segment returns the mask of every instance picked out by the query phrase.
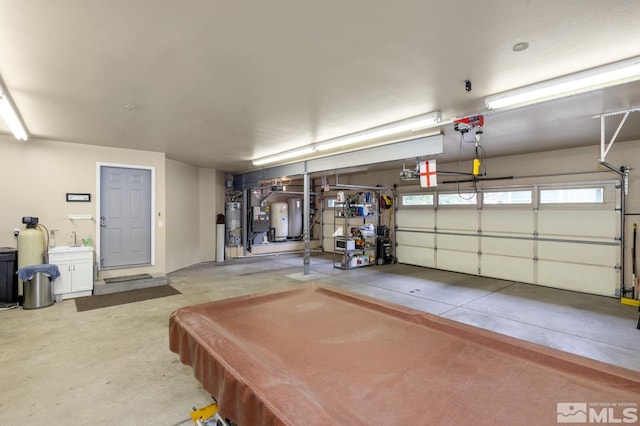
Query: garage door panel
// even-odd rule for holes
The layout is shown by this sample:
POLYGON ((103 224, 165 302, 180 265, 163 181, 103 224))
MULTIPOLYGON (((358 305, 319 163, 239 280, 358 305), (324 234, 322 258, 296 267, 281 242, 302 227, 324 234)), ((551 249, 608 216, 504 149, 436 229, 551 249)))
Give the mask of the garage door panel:
POLYGON ((562 261, 576 263, 589 264, 614 267, 616 265, 619 251, 618 245, 613 246, 593 244, 584 244, 539 241, 538 246, 538 255, 539 259, 546 260, 562 261))
POLYGON ((334 232, 334 228, 333 223, 329 224, 324 224, 322 227, 322 247, 326 252, 330 253, 334 253, 334 239, 332 236, 334 232))
POLYGON ((333 221, 333 220, 336 210, 332 209, 329 209, 322 212, 322 219, 323 223, 327 223, 327 224, 331 223, 332 225, 333 221))
POLYGON ((616 296, 616 291, 618 279, 618 271, 612 267, 604 267, 592 265, 576 264, 571 264, 566 262, 544 261, 542 260, 538 262, 538 283, 547 286, 563 289, 607 296, 616 296))
POLYGON ((488 255, 483 253, 481 257, 481 275, 490 277, 529 283, 534 282, 534 264, 530 258, 525 258, 510 256, 488 255))
POLYGON ((334 239, 332 238, 323 238, 323 251, 331 253, 334 253, 334 239))
POLYGON ((438 249, 461 251, 471 252, 477 255, 478 249, 478 236, 454 235, 439 234, 437 237, 437 245, 438 249))
POLYGON ((619 216, 614 210, 549 210, 545 211, 541 209, 538 214, 538 232, 540 236, 555 236, 559 235, 566 236, 612 238, 617 235, 617 224, 619 216))
POLYGON ((399 246, 396 253, 398 258, 402 263, 407 264, 426 267, 435 267, 435 250, 431 248, 417 247, 399 246))
POLYGON ((437 268, 441 269, 473 274, 478 274, 478 257, 477 253, 473 253, 458 251, 437 249, 437 268))
POLYGON ((355 226, 357 226, 365 224, 371 224, 375 226, 377 226, 378 223, 375 217, 366 217, 368 218, 358 219, 356 217, 356 220, 352 222, 350 219, 350 225, 355 226))
POLYGON ((530 236, 534 234, 534 214, 532 210, 507 210, 485 209, 482 211, 481 228, 484 233, 501 233, 499 232, 524 234, 530 236))
POLYGON ((399 246, 400 246, 427 247, 431 248, 435 247, 435 234, 412 232, 406 232, 398 231, 396 234, 397 241, 399 246))
POLYGON ((528 258, 530 262, 534 257, 534 241, 530 240, 521 240, 505 238, 483 238, 481 250, 484 256, 486 254, 521 257, 528 258))
POLYGON ((334 218, 335 210, 329 210, 323 213, 323 217, 322 234, 323 238, 322 243, 324 252, 331 253, 335 252, 334 242, 334 238, 332 236, 337 228, 340 226, 344 226, 344 219, 338 218, 334 218))
POLYGON ((345 222, 343 218, 333 218, 333 211, 329 214, 325 213, 323 217, 323 233, 326 235, 333 235, 334 229, 340 226, 344 226, 344 222, 345 222))
POLYGON ((397 216, 397 224, 399 228, 408 229, 433 229, 435 225, 435 210, 428 208, 430 209, 403 209, 398 211, 397 216))
POLYGON ((470 231, 476 232, 479 228, 478 221, 478 211, 475 209, 463 209, 441 208, 438 211, 438 230, 447 230, 470 231))

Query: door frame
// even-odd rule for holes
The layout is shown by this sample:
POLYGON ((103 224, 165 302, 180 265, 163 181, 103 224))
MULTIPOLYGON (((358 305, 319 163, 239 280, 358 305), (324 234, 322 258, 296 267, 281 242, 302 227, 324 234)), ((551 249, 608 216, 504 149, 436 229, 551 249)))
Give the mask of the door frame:
MULTIPOLYGON (((150 220, 151 230, 150 234, 151 242, 151 262, 148 266, 156 266, 156 243, 155 208, 156 202, 155 198, 156 190, 156 180, 155 167, 151 166, 146 166, 127 164, 100 162, 96 162, 96 231, 95 246, 97 263, 100 265, 100 257, 101 241, 100 237, 101 233, 100 221, 101 211, 101 167, 112 167, 145 170, 149 170, 151 174, 151 197, 150 220)), ((132 267, 118 267, 114 268, 107 268, 104 270, 123 269, 128 269, 132 267)), ((135 267, 143 267, 148 265, 141 265, 135 267)))

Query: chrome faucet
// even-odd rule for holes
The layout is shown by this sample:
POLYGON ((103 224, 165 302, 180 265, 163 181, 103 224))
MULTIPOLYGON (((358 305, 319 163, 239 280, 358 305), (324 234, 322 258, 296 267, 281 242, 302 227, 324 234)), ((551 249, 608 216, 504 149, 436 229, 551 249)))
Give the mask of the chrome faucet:
POLYGON ((77 238, 75 230, 73 232, 72 230, 73 244, 72 246, 75 247, 77 246, 77 238))

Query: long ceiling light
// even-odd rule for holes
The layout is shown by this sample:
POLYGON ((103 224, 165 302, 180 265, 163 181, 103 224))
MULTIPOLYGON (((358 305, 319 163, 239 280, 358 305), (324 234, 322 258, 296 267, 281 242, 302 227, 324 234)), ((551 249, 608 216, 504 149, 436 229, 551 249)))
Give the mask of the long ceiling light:
POLYGON ((17 139, 26 141, 28 138, 25 128, 22 123, 12 105, 10 101, 5 93, 0 92, 0 116, 4 121, 17 139))
POLYGON ((436 126, 440 120, 440 112, 437 111, 417 116, 395 122, 372 128, 336 138, 321 142, 316 144, 317 150, 327 150, 336 148, 382 137, 409 131, 416 131, 436 126))
POLYGON ((635 58, 595 68, 536 84, 495 95, 490 96, 485 99, 486 108, 493 109, 530 105, 536 103, 569 96, 633 81, 640 79, 640 57, 635 58))
POLYGON ((302 156, 318 151, 323 151, 337 148, 365 141, 410 131, 414 132, 440 125, 440 111, 435 111, 430 113, 417 116, 350 134, 336 138, 309 145, 301 148, 283 152, 253 160, 253 165, 262 165, 302 156))
POLYGON ((262 158, 256 159, 252 161, 253 165, 261 165, 278 162, 284 160, 309 154, 315 151, 315 147, 311 146, 310 146, 292 150, 283 152, 262 158))

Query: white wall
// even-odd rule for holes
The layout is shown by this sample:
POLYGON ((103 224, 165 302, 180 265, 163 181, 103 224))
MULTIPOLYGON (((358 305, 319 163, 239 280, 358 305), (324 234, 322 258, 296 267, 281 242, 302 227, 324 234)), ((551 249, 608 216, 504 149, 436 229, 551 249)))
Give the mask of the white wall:
POLYGON ((199 168, 173 160, 167 160, 167 228, 167 273, 201 262, 214 261, 216 256, 216 218, 218 213, 224 214, 224 174, 214 169, 199 168))
POLYGON ((166 216, 166 237, 167 247, 166 272, 170 272, 199 262, 198 240, 199 236, 199 172, 198 168, 177 161, 166 159, 166 173, 167 177, 166 188, 167 209, 166 216))
MULTIPOLYGON (((517 184, 564 182, 619 179, 618 174, 612 172, 599 164, 599 145, 546 152, 491 158, 485 161, 488 177, 507 176, 515 176, 515 180, 489 181, 479 184, 481 186, 495 186, 517 184)), ((629 181, 630 192, 627 198, 627 213, 640 212, 640 141, 616 142, 607 157, 607 162, 617 167, 624 165, 633 168, 629 181)), ((391 187, 396 183, 400 189, 407 188, 420 189, 416 181, 410 182, 402 181, 399 176, 400 168, 395 169, 369 172, 347 176, 339 176, 339 183, 358 185, 379 185, 391 187)), ((456 171, 457 163, 442 163, 438 161, 437 170, 456 171)), ((450 180, 454 178, 438 175, 439 189, 455 189, 455 184, 442 185, 442 180, 450 180)), ((471 162, 463 162, 459 170, 463 172, 471 172, 471 162)), ((461 188, 470 188, 470 184, 461 184, 461 188)))
POLYGON ((214 261, 216 252, 216 218, 218 213, 224 214, 224 211, 218 211, 217 206, 217 197, 221 196, 218 187, 221 183, 218 179, 218 173, 212 169, 200 169, 198 179, 199 199, 200 203, 198 212, 199 216, 198 220, 200 229, 198 241, 198 247, 199 258, 201 262, 214 261))
MULTIPOLYGON (((2 161, 0 168, 0 179, 2 183, 0 217, 0 246, 16 247, 17 242, 13 235, 13 228, 25 229, 21 222, 22 216, 36 216, 49 230, 58 229, 57 245, 65 245, 69 243, 72 231, 76 231, 79 238, 91 237, 96 242, 96 200, 97 188, 96 163, 106 163, 150 167, 155 169, 156 186, 155 193, 155 265, 143 267, 105 271, 101 271, 101 278, 137 273, 166 274, 165 201, 165 157, 163 153, 34 139, 22 143, 9 136, 0 135, 0 157, 2 161), (91 203, 66 203, 66 192, 91 194, 91 203), (67 218, 71 214, 90 214, 95 219, 87 221, 72 221, 67 218)), ((180 227, 184 226, 182 221, 171 225, 180 227)), ((181 232, 172 227, 172 231, 181 232)))
MULTIPOLYGON (((516 176, 515 180, 489 181, 479 184, 480 187, 502 186, 519 184, 592 181, 620 179, 619 175, 608 170, 598 163, 600 147, 597 143, 591 146, 538 153, 492 158, 485 161, 488 177, 507 176, 516 176)), ((631 249, 634 223, 640 224, 640 141, 616 142, 607 156, 607 162, 617 167, 624 166, 632 168, 629 180, 629 193, 626 199, 626 224, 624 234, 626 243, 625 254, 625 283, 628 287, 631 282, 631 249)), ((349 176, 339 176, 340 183, 359 185, 381 185, 390 187, 397 183, 399 191, 430 191, 426 189, 422 189, 414 182, 405 182, 399 179, 400 168, 391 170, 378 171, 349 176)), ((456 171, 457 163, 442 163, 438 161, 437 170, 456 171)), ((471 162, 462 162, 459 171, 471 172, 471 162)), ((444 185, 440 184, 437 189, 456 189, 456 184, 444 185)), ((437 181, 450 180, 453 178, 439 175, 437 181)), ((471 184, 461 184, 461 189, 469 189, 471 184)))
POLYGON ((156 237, 154 266, 103 271, 99 274, 101 278, 141 273, 164 274, 199 262, 215 260, 215 221, 217 213, 224 213, 224 173, 211 169, 202 169, 183 163, 165 158, 163 153, 34 139, 21 143, 10 136, 0 135, 0 179, 2 183, 0 217, 0 247, 16 247, 17 242, 13 234, 13 228, 25 229, 20 220, 24 216, 37 216, 42 224, 50 230, 57 229, 57 245, 65 245, 69 243, 72 231, 76 231, 78 238, 90 237, 96 242, 96 198, 97 194, 96 163, 104 163, 150 167, 155 169, 156 183, 154 216, 156 237), (91 193, 91 203, 66 203, 66 192, 91 193), (95 219, 88 221, 72 221, 68 219, 68 214, 91 214, 95 219))

